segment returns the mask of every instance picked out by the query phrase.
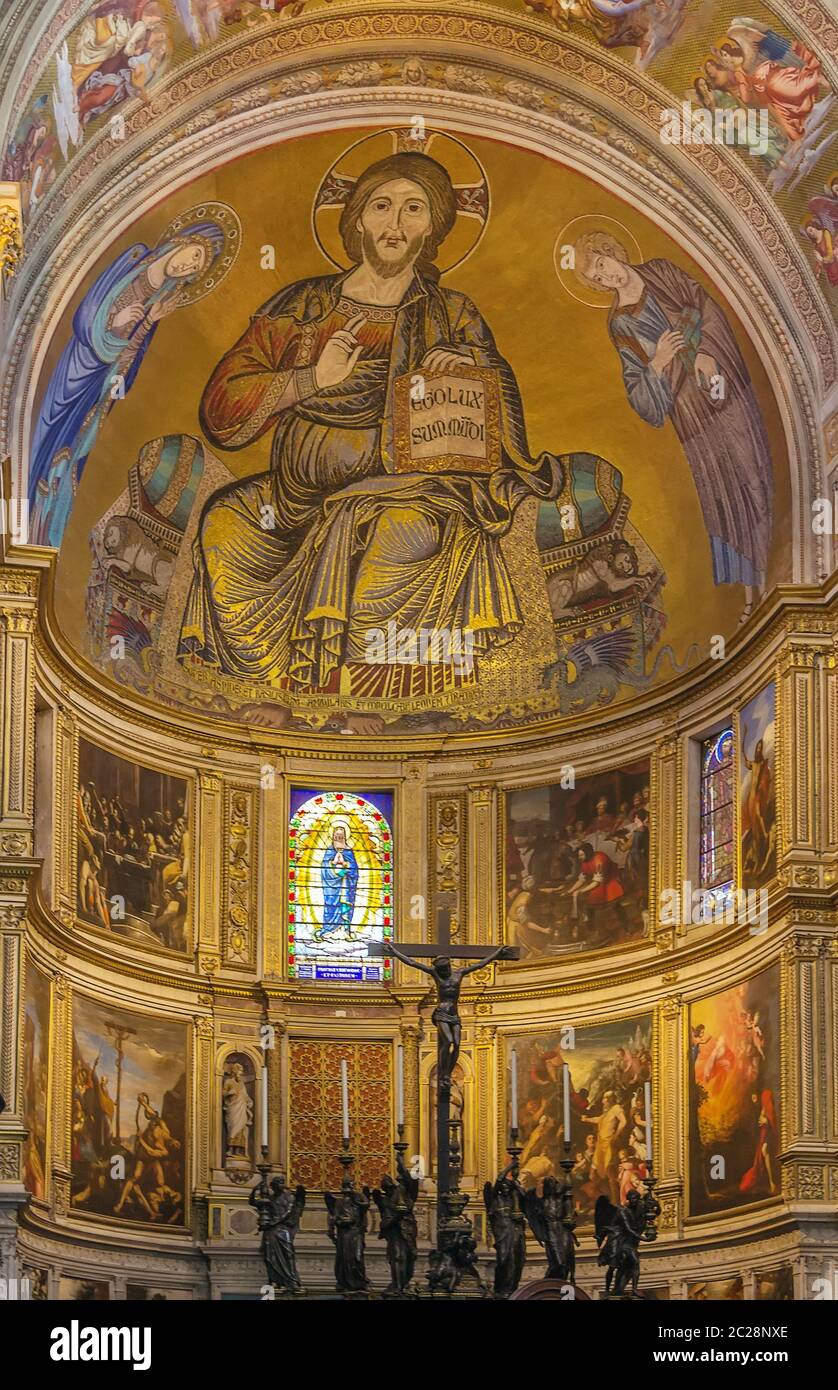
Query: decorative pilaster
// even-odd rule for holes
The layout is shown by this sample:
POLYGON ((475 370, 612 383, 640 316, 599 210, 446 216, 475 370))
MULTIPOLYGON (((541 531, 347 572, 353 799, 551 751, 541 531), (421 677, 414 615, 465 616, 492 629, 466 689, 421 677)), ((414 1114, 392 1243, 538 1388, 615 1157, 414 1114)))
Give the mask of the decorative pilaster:
POLYGON ((222 884, 222 956, 225 966, 254 967, 256 958, 256 935, 257 865, 256 861, 257 827, 256 793, 252 788, 241 786, 226 786, 224 796, 223 839, 224 861, 222 884))
POLYGON ((215 1117, 212 1113, 212 1086, 214 1059, 214 1023, 212 1018, 207 1016, 195 1016, 194 1053, 193 1124, 194 1144, 194 1189, 196 1197, 208 1196, 211 1180, 212 1147, 215 1117))
POLYGON ((51 1194, 53 1216, 61 1217, 70 1211, 72 1113, 71 1102, 73 1088, 72 1027, 72 990, 65 976, 59 974, 54 977, 52 1000, 52 1087, 51 1091, 52 1103, 50 1151, 52 1163, 52 1177, 51 1194))
MULTIPOLYGON (((30 573, 0 566, 0 1090, 6 1106, 0 1115, 0 1228, 11 1231, 18 1207, 25 1201, 22 1160, 26 1132, 22 1120, 22 1039, 25 912, 31 880, 38 866, 34 858, 34 792, 35 746, 34 664, 33 647, 37 577, 30 573)), ((10 1257, 14 1241, 3 1239, 0 1243, 3 1258, 10 1257)), ((2 233, 0 229, 0 258, 2 254, 2 233)))
POLYGON ((834 1032, 834 1022, 829 1011, 834 980, 831 976, 834 939, 796 931, 784 946, 782 957, 781 1105, 782 1119, 782 1193, 789 1202, 829 1201, 830 1188, 830 1156, 834 1156, 834 1144, 829 1131, 834 1128, 835 1098, 827 1099, 831 1071, 830 1034, 834 1032))
POLYGON ((787 890, 818 895, 828 893, 838 881, 838 789, 834 773, 838 749, 838 654, 833 619, 810 616, 789 621, 787 639, 779 661, 778 700, 779 745, 783 755, 778 767, 778 849, 779 877, 787 890))
POLYGON ((658 908, 663 890, 679 889, 685 877, 683 859, 682 751, 680 741, 673 737, 665 737, 658 742, 650 771, 650 793, 655 812, 650 828, 650 886, 649 897, 650 931, 660 951, 674 948, 676 934, 681 934, 687 929, 682 915, 682 922, 679 928, 670 925, 660 926, 658 922, 658 908))
POLYGON ((419 1153, 420 1139, 420 1090, 419 1069, 421 1026, 418 1016, 414 1019, 402 1021, 400 1025, 400 1040, 404 1056, 404 1113, 405 1127, 404 1138, 408 1146, 407 1152, 409 1157, 419 1153))
POLYGON ((199 891, 198 914, 198 960, 200 972, 212 976, 221 964, 221 930, 220 925, 221 907, 219 887, 221 882, 222 799, 223 779, 217 773, 201 771, 199 775, 198 790, 196 849, 199 891))
POLYGON ((262 971, 265 976, 279 978, 284 975, 287 916, 287 885, 286 878, 288 843, 288 805, 283 760, 271 754, 260 763, 260 851, 262 892, 259 907, 262 923, 262 971))
POLYGON ((683 1233, 684 1150, 686 1125, 686 1099, 684 1093, 685 1019, 686 1007, 681 996, 677 994, 663 999, 657 1008, 655 1021, 652 1089, 653 1095, 653 1169, 658 1180, 655 1194, 661 1205, 661 1215, 658 1221, 658 1229, 675 1239, 683 1233))
POLYGON ((495 1176, 493 1156, 498 1150, 502 1151, 507 1140, 505 1119, 500 1120, 499 1133, 494 1132, 493 1117, 498 1115, 505 1102, 505 1096, 498 1097, 494 1095, 495 1085, 494 1078, 499 1074, 496 1064, 497 1026, 492 1024, 481 1024, 476 1027, 474 1054, 476 1091, 473 1117, 469 1117, 469 1122, 475 1126, 477 1139, 476 1153, 477 1189, 481 1191, 484 1182, 493 1180, 495 1176))
POLYGON ((429 797, 429 833, 431 866, 430 883, 429 921, 432 926, 436 923, 438 909, 446 907, 451 911, 452 933, 455 940, 467 940, 466 829, 466 798, 464 793, 434 794, 429 797))
POLYGON ((480 944, 489 944, 500 940, 501 925, 498 917, 497 866, 497 852, 495 824, 496 793, 494 787, 484 785, 471 788, 468 795, 468 873, 467 886, 469 909, 469 941, 480 944))
POLYGON ((288 1111, 283 1099, 288 1097, 289 1087, 282 1088, 283 1067, 287 1068, 287 1026, 284 1018, 271 1009, 268 1020, 274 1031, 272 1048, 267 1049, 268 1083, 268 1107, 269 1113, 268 1134, 269 1144, 268 1159, 270 1163, 283 1167, 284 1156, 288 1151, 288 1111))
POLYGON ((77 854, 76 803, 78 783, 78 733, 75 715, 60 709, 56 715, 54 752, 53 757, 53 835, 52 904, 62 920, 72 924, 76 913, 77 854))

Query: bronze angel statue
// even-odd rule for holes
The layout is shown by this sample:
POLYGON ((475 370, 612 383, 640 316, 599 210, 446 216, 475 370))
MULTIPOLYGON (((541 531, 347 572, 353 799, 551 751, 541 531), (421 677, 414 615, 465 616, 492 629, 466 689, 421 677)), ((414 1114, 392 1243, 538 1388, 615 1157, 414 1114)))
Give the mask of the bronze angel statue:
POLYGON ((293 1191, 286 1187, 285 1178, 280 1174, 268 1185, 266 1178, 249 1193, 249 1203, 256 1208, 262 1239, 262 1251, 270 1283, 283 1292, 296 1293, 302 1290, 296 1267, 295 1240, 306 1199, 306 1188, 300 1185, 293 1191))
POLYGON ((486 1182, 484 1186, 484 1200, 494 1241, 496 1256, 493 1291, 497 1296, 506 1297, 514 1293, 520 1282, 526 1258, 526 1225, 525 1212, 526 1194, 517 1176, 517 1163, 513 1160, 498 1176, 494 1183, 486 1182))
POLYGON ((612 1295, 619 1297, 624 1296, 630 1282, 632 1295, 637 1296, 640 1267, 638 1251, 641 1240, 652 1241, 657 1237, 652 1222, 660 1212, 660 1206, 651 1194, 644 1198, 636 1189, 631 1189, 625 1204, 616 1208, 604 1194, 597 1199, 594 1216, 596 1241, 600 1249, 598 1264, 606 1266, 606 1296, 612 1295))
POLYGON ((371 1197, 369 1188, 365 1186, 359 1192, 350 1177, 346 1175, 337 1194, 324 1190, 324 1198, 328 1211, 328 1234, 335 1246, 335 1280, 338 1293, 364 1292, 369 1288, 365 1265, 365 1236, 371 1197))
POLYGON ((416 1261, 418 1234, 414 1208, 419 1190, 419 1180, 413 1177, 405 1165, 400 1152, 397 1156, 397 1176, 395 1180, 389 1175, 382 1176, 381 1187, 374 1190, 372 1195, 380 1213, 380 1239, 385 1239, 391 1280, 385 1294, 403 1294, 412 1281, 416 1261))
POLYGON ((575 1248, 579 1243, 576 1235, 572 1189, 569 1183, 561 1183, 554 1176, 546 1176, 543 1181, 541 1195, 534 1189, 525 1192, 524 1207, 528 1222, 536 1238, 544 1248, 548 1266, 546 1278, 573 1284, 575 1276, 575 1248))

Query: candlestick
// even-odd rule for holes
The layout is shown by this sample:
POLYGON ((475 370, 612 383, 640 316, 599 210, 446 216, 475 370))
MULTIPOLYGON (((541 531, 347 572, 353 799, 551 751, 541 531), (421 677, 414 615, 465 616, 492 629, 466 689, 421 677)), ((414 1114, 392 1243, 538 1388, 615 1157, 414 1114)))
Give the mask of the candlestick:
POLYGON ((569 1064, 563 1063, 563 1111, 564 1143, 569 1146, 571 1142, 570 1129, 570 1083, 569 1064))
POLYGON ((651 1085, 650 1081, 646 1081, 644 1089, 645 1099, 646 1154, 647 1164, 651 1167, 653 1158, 652 1147, 652 1112, 651 1085))
POLYGON ((268 1146, 268 1075, 267 1054, 266 1053, 261 1074, 261 1148, 266 1151, 268 1146))
POLYGON ((347 1065, 346 1059, 341 1059, 341 1083, 342 1105, 342 1137, 345 1144, 349 1142, 349 1107, 348 1088, 347 1065))
POLYGON ((518 1126, 518 1085, 517 1052, 513 1047, 510 1058, 511 1072, 510 1106, 511 1114, 511 1129, 517 1132, 518 1126))
POLYGON ((404 1049, 400 1044, 397 1048, 396 1091, 396 1123, 399 1130, 403 1129, 404 1125, 404 1049))

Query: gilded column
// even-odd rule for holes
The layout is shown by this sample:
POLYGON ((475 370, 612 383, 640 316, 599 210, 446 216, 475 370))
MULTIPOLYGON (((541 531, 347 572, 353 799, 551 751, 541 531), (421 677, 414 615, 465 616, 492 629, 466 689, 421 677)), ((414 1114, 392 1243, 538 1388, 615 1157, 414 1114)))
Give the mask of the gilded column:
POLYGON ((481 1191, 484 1182, 491 1180, 496 1176, 493 1159, 499 1148, 503 1151, 506 1139, 506 1121, 502 1112, 505 1106, 502 1082, 496 1095, 496 1077, 501 1074, 495 1064, 496 1058, 497 1028, 495 1024, 478 1024, 475 1029, 475 1044, 474 1053, 476 1093, 473 1115, 466 1117, 466 1122, 473 1126, 477 1137, 476 1165, 477 1189, 481 1191), (492 1123, 492 1116, 498 1116, 497 1126, 492 1123))
POLYGON ((653 1168, 658 1180, 656 1195, 661 1204, 660 1230, 674 1238, 681 1235, 683 1226, 684 1138, 686 1130, 686 1098, 684 1092, 685 1020, 686 1007, 680 995, 673 995, 661 1000, 655 1021, 653 1073, 653 1168))
POLYGON ((834 938, 796 930, 785 944, 782 955, 781 1059, 782 1191, 788 1201, 808 1202, 829 1200, 830 1189, 835 1186, 830 1159, 834 1154, 834 1142, 830 1136, 835 1114, 834 1077, 832 1069, 834 1021, 830 1013, 834 980, 831 970, 834 946, 834 938))
POLYGON ((258 903, 262 926, 262 971, 264 975, 279 978, 284 974, 287 913, 287 884, 286 880, 288 819, 283 760, 271 754, 265 756, 260 765, 260 823, 261 833, 258 837, 260 868, 256 879, 262 886, 261 899, 258 903))
POLYGON ((468 931, 466 900, 466 800, 465 793, 429 795, 429 831, 431 870, 429 886, 430 898, 429 923, 433 932, 439 908, 447 908, 451 911, 452 933, 455 940, 466 940, 468 931))
POLYGON ((52 1040, 51 1044, 52 1072, 51 1154, 52 1164, 52 1214, 58 1218, 70 1212, 72 1117, 71 1101, 73 1088, 72 1025, 72 990, 66 978, 59 973, 54 980, 52 996, 52 1040))
POLYGON ((193 1162, 194 1190, 196 1197, 204 1197, 209 1193, 213 1152, 213 1136, 216 1118, 213 1113, 214 1027, 213 1018, 206 1016, 195 1016, 194 1022, 193 1107, 193 1162))
POLYGON ((778 765, 778 829, 779 877, 786 890, 816 895, 828 892, 838 880, 838 791, 834 771, 838 754, 838 695, 836 662, 837 648, 832 619, 809 617, 790 620, 786 642, 779 661, 778 698, 779 746, 783 753, 778 765))
MULTIPOLYGON (((22 1120, 22 1034, 25 912, 31 878, 38 868, 34 855, 34 826, 35 724, 33 645, 37 576, 26 571, 0 566, 0 1089, 6 1106, 0 1114, 0 1230, 10 1229, 17 1209, 25 1197, 22 1167, 23 1145, 26 1133, 22 1120)), ((0 1241, 0 1253, 11 1255, 11 1243, 0 1241)))
POLYGON ((496 793, 494 787, 484 785, 471 788, 468 795, 468 869, 467 886, 469 910, 468 940, 476 943, 487 944, 499 941, 502 928, 498 912, 499 894, 497 890, 498 871, 495 826, 496 793))
POLYGON ((75 714, 60 709, 56 714, 53 760, 52 833, 52 882, 51 905, 63 921, 72 924, 76 915, 77 873, 76 794, 78 782, 78 734, 75 714))
POLYGON ((676 934, 687 930, 683 918, 679 927, 660 925, 658 909, 662 891, 680 888, 685 877, 683 859, 682 755, 680 740, 670 736, 659 740, 651 766, 650 785, 652 804, 658 810, 650 827, 650 880, 649 903, 652 933, 660 950, 672 950, 676 934))
POLYGON ((289 1120, 287 1105, 291 1085, 282 1086, 283 1070, 287 1076, 288 1066, 287 1031, 286 1020, 271 1008, 268 1021, 273 1030, 273 1046, 266 1049, 268 1073, 268 1103, 269 1117, 268 1130, 269 1148, 268 1157, 270 1162, 286 1171, 286 1156, 289 1151, 289 1120))
POLYGON ((414 1019, 402 1021, 400 1025, 400 1039, 404 1057, 404 1116, 405 1124, 404 1139, 408 1146, 408 1158, 419 1153, 420 1139, 420 1106, 419 1051, 421 1027, 418 1016, 414 1019))
POLYGON ((253 788, 230 784, 224 792, 223 838, 224 856, 222 882, 222 958, 226 966, 254 968, 256 960, 257 915, 257 864, 256 860, 257 826, 256 792, 253 788))
POLYGON ((222 802, 223 779, 218 773, 201 771, 199 775, 196 844, 197 876, 199 895, 197 932, 199 968, 203 974, 213 975, 221 964, 221 939, 220 932, 222 875, 221 870, 222 802))

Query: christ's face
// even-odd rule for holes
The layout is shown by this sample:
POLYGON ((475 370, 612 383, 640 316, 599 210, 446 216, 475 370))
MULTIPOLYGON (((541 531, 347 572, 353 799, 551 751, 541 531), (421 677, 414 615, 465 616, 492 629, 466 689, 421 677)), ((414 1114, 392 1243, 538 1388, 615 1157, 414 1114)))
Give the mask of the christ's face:
POLYGON ((629 273, 628 268, 623 262, 618 261, 615 257, 598 253, 594 256, 588 272, 588 278, 603 289, 619 289, 626 285, 629 273))
POLYGON ((375 271, 385 276, 396 276, 414 263, 431 229, 432 223, 430 205, 426 194, 418 184, 406 179, 396 179, 380 185, 366 202, 357 225, 362 237, 364 259, 375 271))

